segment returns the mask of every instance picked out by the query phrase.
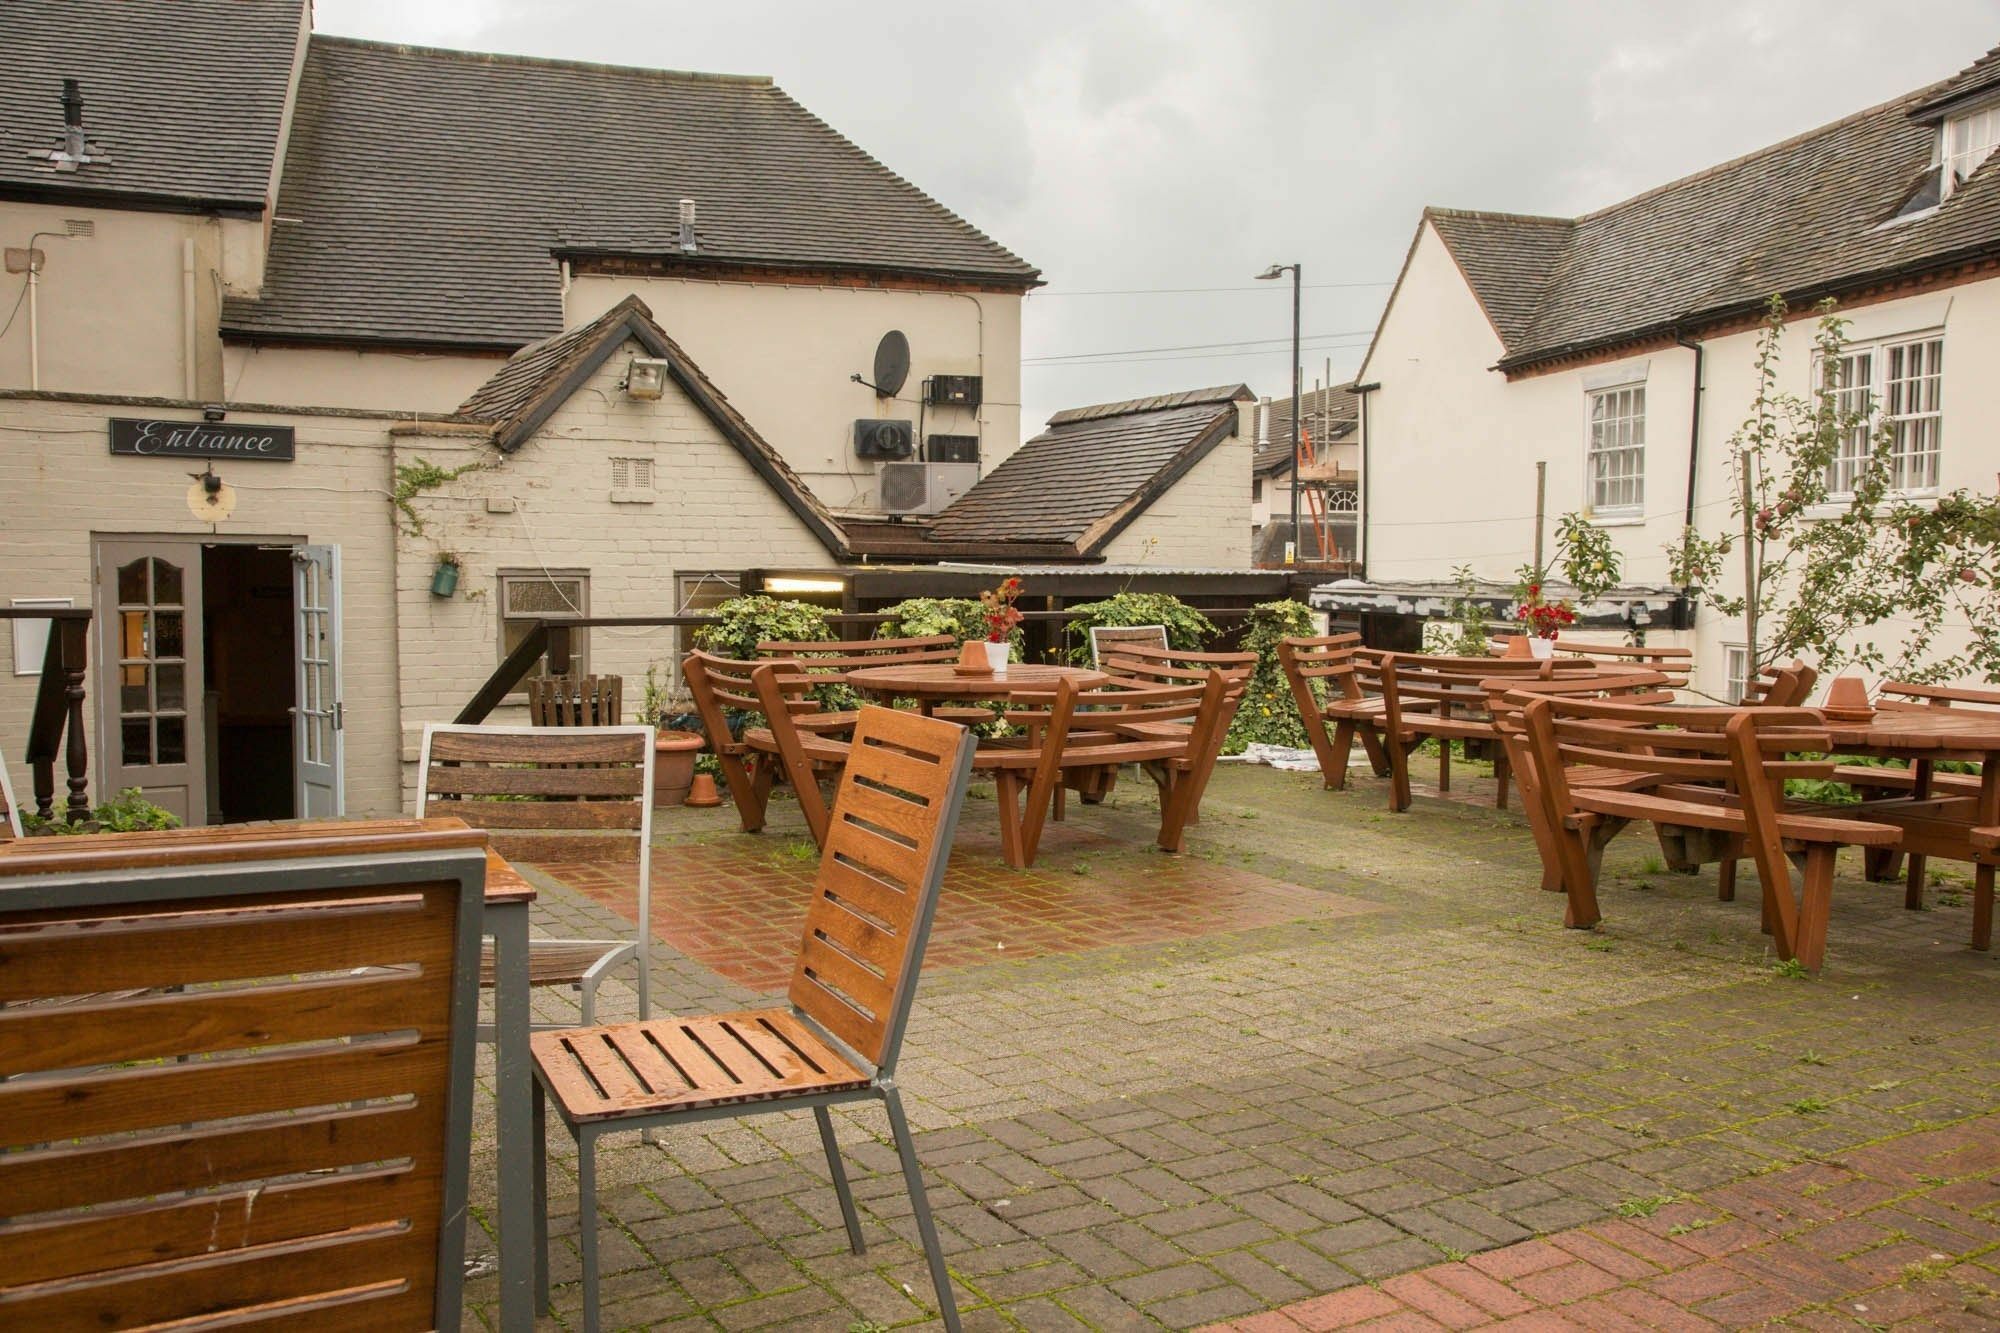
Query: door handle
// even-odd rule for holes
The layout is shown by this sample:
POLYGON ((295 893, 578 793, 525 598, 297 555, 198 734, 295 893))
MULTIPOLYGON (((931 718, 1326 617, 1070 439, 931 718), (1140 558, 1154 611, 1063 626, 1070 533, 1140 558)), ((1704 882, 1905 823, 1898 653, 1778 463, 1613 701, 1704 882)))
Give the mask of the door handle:
POLYGON ((336 731, 344 730, 344 702, 336 701, 333 706, 332 716, 333 728, 336 731))

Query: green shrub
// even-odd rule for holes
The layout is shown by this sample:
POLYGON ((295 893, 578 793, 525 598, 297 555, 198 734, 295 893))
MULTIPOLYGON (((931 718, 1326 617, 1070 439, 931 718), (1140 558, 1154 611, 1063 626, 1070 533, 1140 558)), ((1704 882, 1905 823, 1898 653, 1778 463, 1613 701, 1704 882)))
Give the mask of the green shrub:
POLYGON ((146 799, 141 789, 133 787, 121 790, 115 798, 97 806, 86 820, 72 824, 63 819, 43 820, 38 814, 22 811, 23 830, 28 834, 75 835, 90 833, 154 831, 179 827, 182 821, 172 813, 146 799))
POLYGON ((1159 624, 1165 626, 1170 647, 1187 651, 1201 651, 1215 637, 1216 628, 1201 612, 1169 594, 1122 592, 1102 601, 1073 606, 1068 632, 1073 638, 1067 654, 1073 662, 1088 665, 1090 661, 1089 629, 1093 627, 1123 627, 1159 624))
POLYGON ((712 612, 722 623, 697 628, 693 640, 696 647, 713 654, 738 661, 756 658, 756 644, 766 641, 822 641, 834 638, 823 609, 806 603, 763 596, 747 596, 731 599, 717 606, 712 612))
MULTIPOLYGON (((957 643, 985 640, 987 632, 982 604, 974 598, 911 598, 887 608, 884 613, 892 618, 879 625, 875 638, 928 637, 943 634, 951 635, 957 643)), ((1021 658, 1024 641, 1021 629, 1017 626, 1009 636, 1017 659, 1021 658)))
POLYGON ((1276 650, 1281 638, 1310 636, 1316 631, 1311 609, 1295 600, 1280 600, 1254 606, 1241 648, 1258 653, 1258 661, 1224 745, 1224 753, 1239 754, 1251 743, 1272 744, 1303 749, 1309 742, 1276 650))

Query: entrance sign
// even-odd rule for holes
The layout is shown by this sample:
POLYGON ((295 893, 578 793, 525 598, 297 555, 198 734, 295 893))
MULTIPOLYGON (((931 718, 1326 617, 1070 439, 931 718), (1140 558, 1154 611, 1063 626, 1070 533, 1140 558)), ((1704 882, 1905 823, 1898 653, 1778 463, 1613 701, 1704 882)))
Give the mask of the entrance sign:
POLYGON ((268 426, 217 422, 146 419, 111 419, 109 423, 111 455, 239 459, 254 461, 293 461, 295 456, 295 428, 287 426, 268 426))

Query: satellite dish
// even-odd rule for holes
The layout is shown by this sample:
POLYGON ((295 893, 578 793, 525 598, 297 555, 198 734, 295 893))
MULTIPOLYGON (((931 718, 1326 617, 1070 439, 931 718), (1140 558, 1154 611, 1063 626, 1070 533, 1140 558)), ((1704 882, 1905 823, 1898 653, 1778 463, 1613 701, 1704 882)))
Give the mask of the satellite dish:
POLYGON ((910 367, 910 347, 906 337, 900 330, 892 330, 882 336, 875 353, 873 371, 873 388, 879 396, 893 398, 900 392, 907 380, 910 367))
POLYGON ((216 479, 215 489, 211 490, 200 476, 187 489, 186 500, 191 513, 198 521, 215 524, 228 519, 236 506, 237 496, 233 487, 216 479))

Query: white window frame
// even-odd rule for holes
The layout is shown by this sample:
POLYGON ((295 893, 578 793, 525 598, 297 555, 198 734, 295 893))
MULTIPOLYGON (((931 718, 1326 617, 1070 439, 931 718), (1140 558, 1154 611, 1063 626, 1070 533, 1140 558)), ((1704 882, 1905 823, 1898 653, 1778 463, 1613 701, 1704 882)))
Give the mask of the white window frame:
POLYGON ((1748 689, 1751 671, 1747 644, 1725 643, 1722 645, 1724 671, 1723 696, 1727 703, 1734 705, 1741 704, 1748 689))
POLYGON ((1643 517, 1646 473, 1646 381, 1636 380, 1587 388, 1584 397, 1584 509, 1592 520, 1629 521, 1643 517), (1600 454, 1633 454, 1636 466, 1629 472, 1607 479, 1614 485, 1630 483, 1633 497, 1616 503, 1601 503, 1598 469, 1600 454), (1603 401, 1635 396, 1637 409, 1599 421, 1598 404, 1603 401), (1622 424, 1629 427, 1625 437, 1601 447, 1599 433, 1601 425, 1615 429, 1622 424))
MULTIPOLYGON (((1859 407, 1866 411, 1866 422, 1847 433, 1828 471, 1829 501, 1850 500, 1854 480, 1886 421, 1895 437, 1891 494, 1901 498, 1933 497, 1939 492, 1942 460, 1944 331, 1935 329, 1848 345, 1842 359, 1850 364, 1866 358, 1867 382, 1844 383, 1835 391, 1837 407, 1844 413, 1859 407), (1926 363, 1920 375, 1895 375, 1893 369, 1899 361, 1906 368, 1912 355, 1926 363), (1914 437, 1921 447, 1912 452, 1905 443, 1914 437)), ((1815 372, 1824 384, 1824 367, 1815 372)))
POLYGON ((1949 117, 1941 127, 1939 145, 1942 174, 1940 181, 1940 201, 1948 200, 1959 186, 1973 175, 2000 144, 2000 102, 1991 102, 1983 107, 1949 117))

